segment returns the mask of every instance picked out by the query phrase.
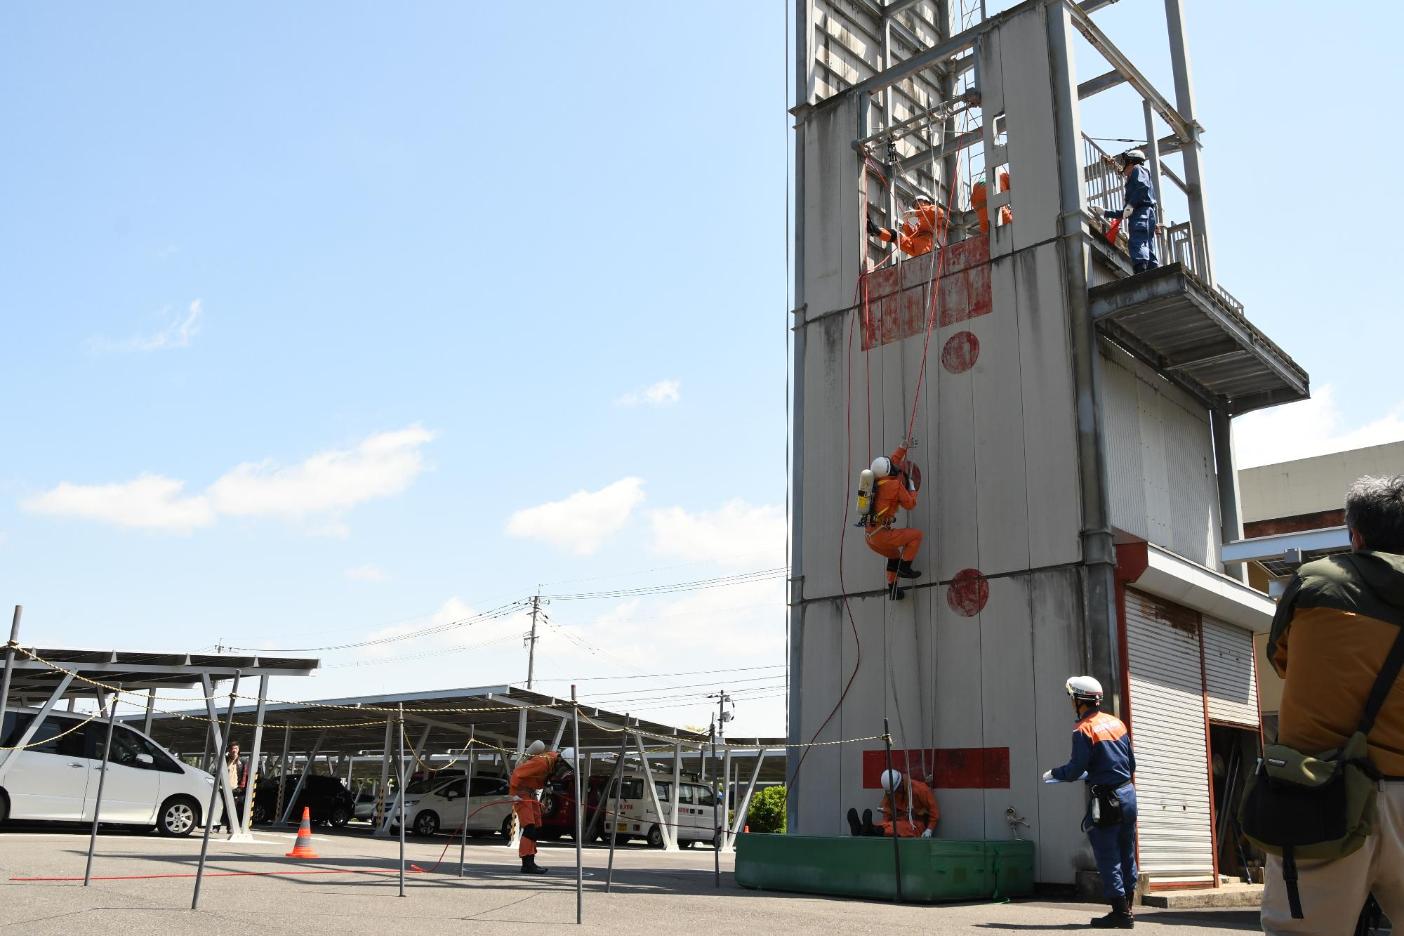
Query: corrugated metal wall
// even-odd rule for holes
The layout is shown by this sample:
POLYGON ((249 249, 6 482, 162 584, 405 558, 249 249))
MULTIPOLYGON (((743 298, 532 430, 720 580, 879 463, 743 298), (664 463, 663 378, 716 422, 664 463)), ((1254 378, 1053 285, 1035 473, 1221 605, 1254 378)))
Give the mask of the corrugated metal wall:
POLYGON ((1205 669, 1205 684, 1210 720, 1258 729, 1259 717, 1253 639, 1251 632, 1212 618, 1203 617, 1203 646, 1205 669))
POLYGON ((1136 782, 1139 813, 1139 863, 1154 883, 1212 879, 1214 865, 1210 794, 1198 615, 1128 588, 1125 600, 1133 739, 1137 766, 1136 782))

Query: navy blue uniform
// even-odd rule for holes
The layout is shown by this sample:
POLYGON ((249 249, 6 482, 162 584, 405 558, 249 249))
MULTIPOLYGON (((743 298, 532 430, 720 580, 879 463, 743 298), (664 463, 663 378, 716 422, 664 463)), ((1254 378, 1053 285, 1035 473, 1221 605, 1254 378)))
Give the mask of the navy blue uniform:
POLYGON ((1121 216, 1126 208, 1130 208, 1130 216, 1127 222, 1129 251, 1135 273, 1159 267, 1155 243, 1155 232, 1158 220, 1157 205, 1149 171, 1143 164, 1136 164, 1126 179, 1124 193, 1124 209, 1120 211, 1106 211, 1106 217, 1113 218, 1121 216))
POLYGON ((1138 876, 1135 854, 1137 810, 1135 791, 1132 779, 1135 769, 1134 755, 1126 726, 1117 718, 1094 707, 1076 723, 1072 738, 1072 756, 1068 763, 1051 771, 1053 778, 1065 782, 1076 781, 1086 772, 1086 781, 1094 787, 1115 789, 1122 806, 1122 823, 1116 826, 1098 827, 1091 823, 1090 810, 1082 823, 1091 843, 1106 897, 1110 901, 1120 898, 1132 900, 1138 876))

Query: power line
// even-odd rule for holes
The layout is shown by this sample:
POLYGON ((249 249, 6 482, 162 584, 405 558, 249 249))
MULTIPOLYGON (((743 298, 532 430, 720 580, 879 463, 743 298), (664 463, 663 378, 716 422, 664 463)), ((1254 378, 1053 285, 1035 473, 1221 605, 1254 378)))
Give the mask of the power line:
POLYGON ((743 667, 681 672, 589 677, 560 677, 541 679, 540 682, 582 682, 586 681, 658 678, 752 671, 785 668, 786 664, 773 664, 775 665, 743 667))
POLYGON ((603 591, 545 595, 541 597, 561 601, 584 600, 594 600, 610 598, 637 597, 725 587, 782 578, 788 573, 788 568, 781 567, 684 582, 635 587, 603 591))
POLYGON ((318 647, 279 648, 231 647, 227 649, 249 652, 280 653, 323 652, 377 646, 435 635, 455 629, 502 618, 526 609, 531 605, 528 601, 518 600, 483 613, 399 634, 366 640, 318 647))

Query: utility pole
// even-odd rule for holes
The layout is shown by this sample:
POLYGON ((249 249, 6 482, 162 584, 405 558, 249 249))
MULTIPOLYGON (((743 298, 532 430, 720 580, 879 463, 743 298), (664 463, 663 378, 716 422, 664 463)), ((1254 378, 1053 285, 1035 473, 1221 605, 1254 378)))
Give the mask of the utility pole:
POLYGON ((537 632, 538 619, 541 609, 541 602, 540 587, 537 593, 532 597, 531 614, 531 627, 529 636, 525 642, 529 649, 528 672, 526 684, 526 689, 532 689, 534 676, 534 660, 535 646, 538 639, 537 632))

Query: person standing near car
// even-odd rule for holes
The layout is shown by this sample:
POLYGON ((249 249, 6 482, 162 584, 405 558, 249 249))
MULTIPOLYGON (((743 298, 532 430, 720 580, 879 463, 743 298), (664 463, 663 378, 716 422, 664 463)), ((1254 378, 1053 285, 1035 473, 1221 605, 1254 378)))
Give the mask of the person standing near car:
POLYGON ((522 874, 545 874, 548 870, 536 864, 537 839, 542 821, 542 808, 537 796, 563 761, 562 753, 554 751, 546 751, 543 741, 535 740, 528 746, 521 761, 510 776, 509 793, 513 802, 513 809, 521 829, 519 852, 522 874))

